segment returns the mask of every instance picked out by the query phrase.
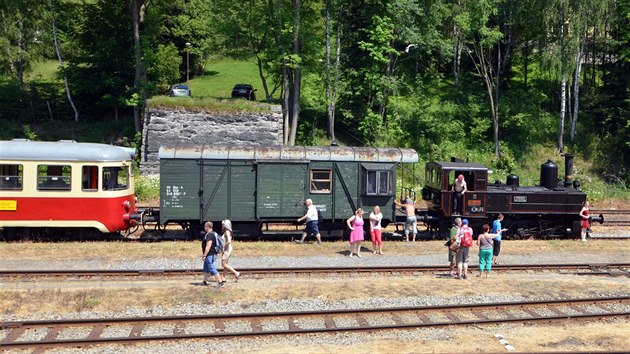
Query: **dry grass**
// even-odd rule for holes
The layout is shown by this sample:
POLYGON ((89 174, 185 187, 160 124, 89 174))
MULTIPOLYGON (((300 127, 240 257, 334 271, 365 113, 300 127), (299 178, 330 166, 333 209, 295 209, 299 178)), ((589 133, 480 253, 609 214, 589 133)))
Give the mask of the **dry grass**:
MULTIPOLYGON (((4 261, 53 259, 58 260, 90 260, 115 261, 154 258, 186 258, 197 257, 200 251, 199 242, 181 242, 146 243, 112 242, 49 243, 20 242, 16 243, 0 243, 0 259, 4 261)), ((529 255, 548 252, 608 254, 622 257, 626 255, 628 242, 624 240, 594 240, 584 243, 573 240, 555 240, 543 241, 526 240, 522 241, 505 241, 502 246, 502 254, 529 255)), ((235 244, 235 257, 283 256, 313 256, 332 255, 348 250, 347 242, 325 242, 320 246, 309 244, 301 245, 288 242, 237 242, 235 244)), ((444 241, 405 242, 395 242, 385 242, 383 249, 387 256, 403 255, 408 256, 441 254, 445 252, 444 241)), ((371 242, 364 242, 363 246, 366 251, 371 248, 371 242)))
POLYGON ((112 282, 90 281, 57 283, 51 282, 5 284, 0 292, 0 313, 24 316, 40 313, 54 313, 92 311, 102 312, 119 311, 130 308, 170 307, 185 303, 214 304, 237 301, 245 307, 270 300, 303 299, 316 299, 328 301, 336 301, 352 299, 387 298, 393 299, 428 295, 436 297, 453 297, 458 296, 519 294, 526 298, 537 299, 543 297, 584 297, 602 294, 630 294, 630 282, 622 278, 606 278, 569 276, 553 274, 496 274, 491 278, 472 278, 466 282, 426 275, 420 276, 383 277, 377 275, 365 277, 349 277, 345 276, 314 278, 287 278, 261 279, 245 278, 237 283, 230 283, 222 290, 197 285, 201 279, 191 277, 159 281, 112 282))

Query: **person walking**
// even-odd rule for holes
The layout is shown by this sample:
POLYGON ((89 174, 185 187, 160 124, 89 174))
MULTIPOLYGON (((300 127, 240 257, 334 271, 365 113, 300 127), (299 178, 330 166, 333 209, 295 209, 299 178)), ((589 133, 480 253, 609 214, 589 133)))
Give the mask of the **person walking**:
POLYGON ((482 227, 482 234, 480 234, 476 242, 476 243, 479 248, 479 273, 478 277, 482 277, 485 272, 485 277, 488 277, 491 271, 492 266, 493 250, 493 238, 495 238, 499 235, 489 233, 490 226, 485 223, 482 227))
POLYGON ((233 239, 233 234, 231 221, 227 219, 222 221, 222 229, 224 241, 224 250, 222 254, 222 265, 224 272, 223 278, 226 279, 227 277, 227 272, 230 271, 235 277, 235 282, 238 282, 240 276, 240 272, 236 271, 233 267, 229 265, 229 260, 232 254, 233 249, 232 245, 233 239))
POLYGON ((304 230, 302 235, 301 240, 296 240, 295 242, 300 244, 304 243, 305 238, 309 235, 315 235, 317 240, 317 244, 321 246, 321 237, 318 224, 319 224, 317 209, 313 203, 311 198, 304 200, 304 204, 307 206, 307 211, 305 215, 297 219, 298 222, 305 220, 307 221, 306 226, 304 230))
POLYGON ((214 276, 218 282, 217 288, 220 288, 224 286, 226 282, 216 268, 215 263, 218 253, 216 247, 218 242, 219 235, 213 231, 213 223, 209 221, 204 224, 204 229, 206 233, 202 241, 202 261, 204 262, 203 267, 203 285, 208 285, 207 281, 210 276, 214 276))
POLYGON ((492 261, 494 265, 498 265, 498 258, 500 254, 501 248, 502 236, 503 232, 507 231, 507 229, 502 227, 502 222, 504 218, 503 214, 498 214, 497 219, 493 221, 491 234, 499 235, 493 239, 493 254, 492 261))
POLYGON ((456 258, 457 250, 453 250, 457 247, 451 246, 456 243, 461 236, 461 231, 462 221, 459 217, 454 219, 454 223, 450 231, 450 236, 448 244, 448 254, 449 268, 450 274, 452 278, 457 278, 456 262, 456 258))
POLYGON ((410 227, 413 234, 413 240, 415 243, 417 232, 417 218, 415 214, 415 207, 414 203, 408 195, 404 204, 403 204, 394 199, 394 203, 398 206, 404 208, 406 216, 405 229, 405 241, 408 242, 409 240, 410 227))
POLYGON ((589 202, 585 200, 582 204, 582 208, 579 214, 581 218, 581 240, 585 242, 588 234, 588 230, 590 229, 590 224, 589 220, 590 214, 589 202))
POLYGON ((469 250, 473 243, 473 231, 468 225, 468 220, 463 218, 462 223, 461 232, 460 247, 456 255, 456 259, 459 279, 467 279, 468 270, 469 254, 469 250))
POLYGON ((360 208, 358 208, 353 216, 349 218, 346 222, 348 227, 351 231, 349 240, 350 246, 350 252, 349 257, 353 257, 354 253, 361 259, 361 247, 360 245, 363 240, 364 242, 364 232, 363 227, 364 223, 363 216, 363 210, 360 208))
POLYGON ((383 254, 382 249, 382 232, 381 221, 383 217, 379 206, 375 206, 372 213, 371 212, 369 217, 370 221, 370 234, 372 242, 373 248, 373 254, 377 254, 377 247, 378 249, 378 254, 381 255, 383 254))

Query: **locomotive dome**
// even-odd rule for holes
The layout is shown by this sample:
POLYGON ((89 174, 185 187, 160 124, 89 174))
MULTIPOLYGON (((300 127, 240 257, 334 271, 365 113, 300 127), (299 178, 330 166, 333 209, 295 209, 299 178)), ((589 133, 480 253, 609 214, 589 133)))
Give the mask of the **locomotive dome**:
POLYGON ((394 148, 357 147, 325 146, 237 146, 212 144, 214 145, 164 147, 159 148, 159 158, 196 159, 254 160, 259 161, 342 161, 397 163, 418 162, 418 155, 414 149, 394 148))

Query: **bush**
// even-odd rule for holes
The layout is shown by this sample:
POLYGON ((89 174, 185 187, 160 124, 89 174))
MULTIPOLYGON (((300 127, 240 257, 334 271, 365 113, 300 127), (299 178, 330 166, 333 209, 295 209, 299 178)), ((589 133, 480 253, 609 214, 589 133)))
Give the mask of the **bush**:
POLYGON ((139 201, 152 201, 159 200, 160 194, 160 180, 158 175, 153 175, 145 176, 135 175, 135 187, 136 195, 139 201))

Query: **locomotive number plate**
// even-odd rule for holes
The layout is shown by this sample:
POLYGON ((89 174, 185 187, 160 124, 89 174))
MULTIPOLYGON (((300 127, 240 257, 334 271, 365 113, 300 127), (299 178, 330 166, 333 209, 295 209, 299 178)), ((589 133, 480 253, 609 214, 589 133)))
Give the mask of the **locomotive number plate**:
POLYGON ((514 202, 517 203, 526 203, 527 201, 527 196, 514 196, 513 199, 514 202))
POLYGON ((17 200, 0 200, 0 211, 16 211, 17 209, 17 200))

